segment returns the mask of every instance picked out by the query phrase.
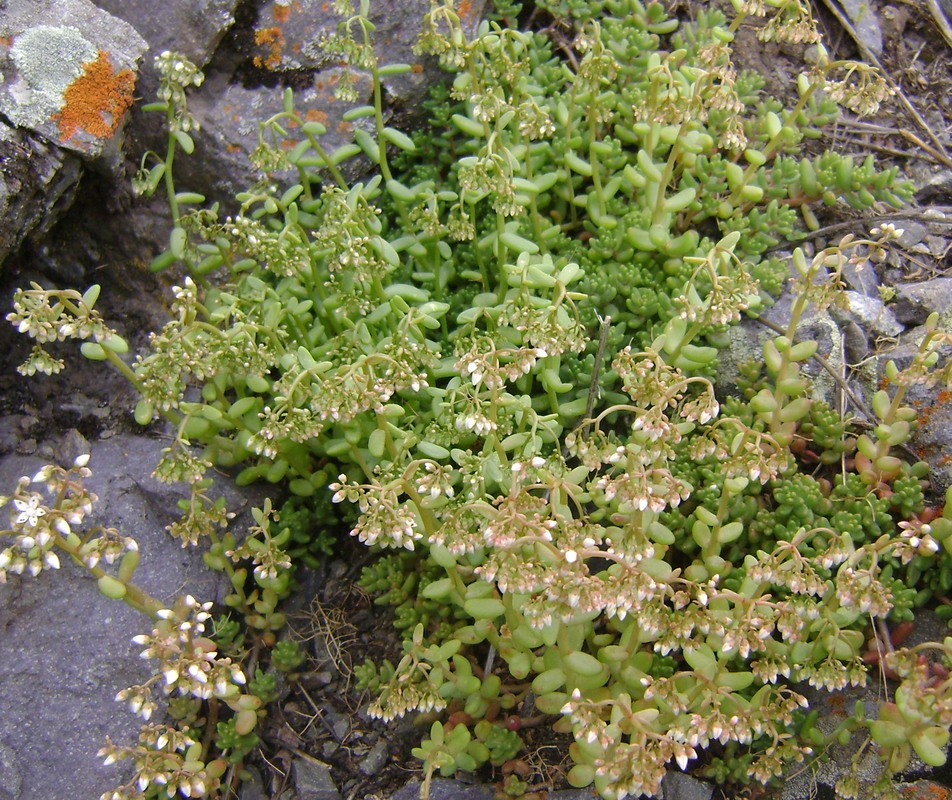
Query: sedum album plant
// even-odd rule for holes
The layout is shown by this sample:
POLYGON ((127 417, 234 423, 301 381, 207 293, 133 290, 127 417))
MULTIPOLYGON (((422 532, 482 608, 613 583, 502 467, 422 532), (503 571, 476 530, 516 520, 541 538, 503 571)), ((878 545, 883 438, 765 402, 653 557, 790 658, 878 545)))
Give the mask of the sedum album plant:
MULTIPOLYGON (((345 18, 326 48, 374 85, 370 98, 356 96, 357 80, 338 84, 354 129, 353 143, 327 149, 324 125, 301 117, 288 91, 283 112, 264 122, 254 161, 269 177, 236 197, 238 211, 227 217, 173 185, 173 156, 193 149, 184 91, 202 78, 181 56, 163 55, 160 110, 170 122, 169 151, 145 162, 137 184, 144 192, 166 187, 175 225, 157 266, 184 265, 170 320, 129 367, 123 341, 95 314, 95 292, 21 291, 9 319, 40 342, 81 337, 87 357, 113 362, 141 391, 137 420, 166 417, 176 434, 155 472, 194 487, 175 534, 186 544, 211 537, 209 564, 229 571, 251 633, 267 645, 284 622, 276 604, 289 589, 288 530, 272 536, 266 524, 240 546, 218 532, 227 512, 208 495, 208 467, 239 468, 238 480, 286 484, 299 509, 327 498, 357 510, 352 535, 384 553, 361 580, 393 607, 406 640, 399 659, 359 670, 360 683, 377 693, 370 712, 385 720, 416 711, 435 717, 418 750, 427 777, 512 763, 523 747, 520 729, 545 721, 573 738, 568 781, 611 799, 656 793, 672 765, 720 780, 771 782, 787 765, 821 753, 826 745, 797 683, 833 690, 865 683, 877 658, 901 683, 874 721, 854 713, 833 736, 868 735, 885 753, 883 776, 868 792, 886 793, 914 750, 927 764, 944 762, 952 702, 946 667, 952 641, 895 649, 882 633, 952 585, 947 549, 952 515, 925 499, 926 467, 902 458, 917 416, 902 400, 910 384, 950 378, 936 363, 946 337, 931 319, 911 366, 890 365, 867 419, 844 418, 813 397, 804 366, 818 346, 797 336, 806 311, 839 301, 843 267, 877 262, 898 234, 887 224, 819 251, 778 256, 776 247, 817 226, 817 208, 844 204, 873 216, 911 196, 895 170, 819 148, 839 102, 858 113, 873 113, 889 94, 868 66, 831 60, 800 0, 735 4, 733 20, 707 8, 682 25, 657 4, 630 0, 538 0, 537 17, 555 23, 533 32, 485 21, 470 41, 451 2, 432 1, 418 48, 452 72, 452 82, 428 103, 433 126, 410 135, 388 125, 381 82, 413 67, 377 62, 366 0, 334 4, 345 18), (764 342, 762 363, 746 369, 742 396, 719 399, 712 377, 728 326, 758 311, 782 289, 791 266, 797 278, 788 328, 764 342), (733 36, 747 23, 763 38, 816 45, 790 104, 764 94, 762 79, 733 65, 733 36), (232 569, 229 557, 251 560, 256 588, 246 594, 247 569, 232 569)), ((22 531, 30 515, 16 521, 8 563, 42 563, 44 548, 22 531)), ((255 746, 240 708, 218 746, 242 756, 255 746)), ((38 346, 22 371, 51 371, 58 363, 38 346)), ((169 772, 139 766, 140 782, 173 787, 169 772)), ((171 734, 144 739, 141 747, 163 750, 180 740, 171 734)), ((242 653, 236 628, 222 625, 218 636, 242 653)), ((178 729, 189 733, 201 718, 200 702, 178 729)))

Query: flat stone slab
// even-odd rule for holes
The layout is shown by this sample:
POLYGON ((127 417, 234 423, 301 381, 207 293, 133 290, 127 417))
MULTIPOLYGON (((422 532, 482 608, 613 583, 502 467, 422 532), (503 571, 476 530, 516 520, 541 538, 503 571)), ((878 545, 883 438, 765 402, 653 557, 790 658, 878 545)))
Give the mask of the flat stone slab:
MULTIPOLYGON (((26 798, 97 798, 129 777, 127 765, 105 767, 97 754, 108 735, 118 744, 135 744, 141 721, 114 697, 121 689, 143 682, 152 673, 131 637, 151 630, 150 620, 122 603, 104 598, 86 572, 63 558, 62 569, 33 578, 11 575, 0 589, 0 767, 0 800, 22 800, 26 798)), ((164 530, 177 516, 176 502, 183 490, 160 483, 150 476, 165 442, 127 434, 92 443, 88 486, 100 499, 88 521, 117 529, 137 540, 143 557, 134 580, 148 592, 168 602, 187 592, 202 600, 215 600, 224 587, 219 574, 205 569, 199 548, 182 549, 164 530)), ((0 493, 10 494, 21 474, 32 476, 45 463, 37 458, 11 455, 0 458, 0 493)), ((242 530, 248 506, 222 481, 230 509, 238 513, 233 530, 242 530)))

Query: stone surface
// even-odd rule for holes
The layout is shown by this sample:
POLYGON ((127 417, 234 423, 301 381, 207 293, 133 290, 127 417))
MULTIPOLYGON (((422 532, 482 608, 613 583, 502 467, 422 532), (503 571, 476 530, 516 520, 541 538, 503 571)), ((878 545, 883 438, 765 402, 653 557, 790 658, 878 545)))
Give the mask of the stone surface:
MULTIPOLYGON (((675 771, 669 771, 665 776, 662 783, 662 800, 711 800, 714 790, 712 785, 675 771)), ((494 795, 493 787, 468 784, 458 780, 435 777, 430 788, 430 800, 491 800, 494 795)), ((550 800, 594 800, 599 796, 590 788, 562 790, 547 793, 550 800)), ((421 785, 420 780, 414 780, 404 786, 393 795, 391 800, 419 800, 421 785)))
POLYGON ((935 311, 947 314, 952 306, 952 277, 939 277, 928 281, 913 283, 902 283, 897 286, 894 306, 896 318, 905 325, 923 325, 929 314, 935 311))
MULTIPOLYGON (((882 775, 883 763, 877 748, 866 745, 866 737, 857 733, 846 744, 832 743, 823 758, 818 759, 807 768, 795 770, 785 778, 780 800, 835 800, 834 787, 837 781, 846 774, 855 756, 861 794, 882 775)), ((811 708, 823 709, 816 727, 828 735, 849 716, 853 715, 857 702, 862 703, 866 718, 876 719, 885 689, 894 690, 895 683, 885 687, 875 675, 871 675, 868 685, 862 688, 852 688, 832 693, 814 689, 804 683, 794 688, 808 698, 811 708)), ((897 780, 900 798, 929 798, 933 800, 947 800, 952 794, 948 788, 929 780, 918 780, 930 777, 947 784, 948 766, 937 771, 928 767, 913 753, 912 761, 897 780), (925 790, 934 787, 941 789, 938 794, 930 795, 925 790)), ((941 641, 948 633, 947 623, 925 610, 916 613, 916 628, 903 645, 909 647, 932 641, 941 641)))
POLYGON ((93 0, 97 6, 129 24, 147 41, 153 56, 165 50, 173 50, 183 54, 202 68, 209 62, 222 39, 235 21, 235 10, 239 0, 163 0, 160 14, 153 4, 145 3, 140 0, 93 0))
POLYGON ((331 775, 329 767, 324 763, 311 758, 297 757, 293 764, 293 773, 294 785, 297 795, 296 800, 339 800, 340 796, 331 775))
POLYGON ((369 752, 361 759, 358 768, 362 774, 371 777, 377 775, 383 768, 387 762, 390 752, 389 742, 384 737, 376 742, 369 752))
MULTIPOLYGON (((845 291, 848 307, 845 314, 838 321, 853 321, 863 330, 873 337, 898 337, 904 328, 897 320, 891 309, 886 306, 880 298, 872 296, 868 296, 856 291, 845 291)), ((832 315, 836 320, 838 316, 835 307, 830 311, 832 315)))
MULTIPOLYGON (((11 577, 0 589, 0 740, 0 800, 25 800, 29 798, 93 798, 118 785, 128 770, 104 766, 97 753, 108 735, 118 743, 134 743, 140 721, 114 698, 119 690, 148 678, 148 664, 140 658, 131 637, 150 630, 150 621, 122 603, 104 598, 86 573, 67 561, 58 572, 45 572, 36 578, 11 577)), ((115 527, 138 540, 143 557, 135 581, 154 596, 170 601, 185 591, 204 599, 220 599, 223 587, 219 575, 204 568, 199 550, 181 548, 164 530, 177 517, 173 499, 181 490, 161 485, 149 475, 165 442, 122 434, 90 445, 92 477, 88 485, 101 497, 92 515, 96 523, 115 527)), ((33 475, 44 462, 32 457, 5 456, 0 461, 0 492, 9 492, 21 475, 33 475)), ((247 502, 233 490, 225 490, 233 511, 247 510, 247 502)), ((240 513, 234 530, 240 530, 244 517, 240 513)))
MULTIPOLYGON (((919 415, 917 428, 910 443, 911 448, 918 457, 930 464, 929 478, 931 491, 940 497, 952 483, 952 397, 948 389, 942 386, 930 386, 914 385, 908 391, 903 401, 917 410, 919 415)), ((888 358, 894 358, 900 367, 907 365, 916 346, 909 344, 887 354, 888 358)), ((944 361, 950 358, 949 354, 944 354, 944 361)))
MULTIPOLYGON (((436 777, 432 780, 430 788, 430 800, 491 800, 494 796, 494 790, 491 786, 465 784, 460 781, 436 777)), ((393 795, 391 800, 420 800, 421 781, 414 780, 404 786, 393 795)))
POLYGON ((73 200, 83 168, 79 158, 25 130, 10 128, 0 123, 0 264, 11 253, 16 251, 28 236, 41 236, 57 221, 61 213, 73 200))
MULTIPOLYGON (((757 320, 748 318, 729 329, 730 347, 720 353, 716 381, 718 392, 727 397, 736 392, 738 368, 747 361, 763 361, 762 348, 766 340, 777 335, 774 331, 757 320)), ((840 327, 828 312, 815 312, 804 318, 798 330, 797 340, 814 339, 818 342, 818 352, 834 368, 843 364, 845 343, 840 327)), ((829 402, 835 399, 836 384, 832 377, 813 360, 803 363, 802 370, 812 381, 817 396, 829 402)), ((782 296, 776 304, 761 314, 762 319, 783 329, 788 325, 790 316, 790 296, 782 296)))
POLYGON ((711 784, 698 780, 682 773, 669 771, 664 778, 662 786, 662 794, 663 800, 712 800, 714 788, 711 784))
MULTIPOLYGON (((347 72, 324 54, 319 42, 325 35, 336 30, 341 20, 326 3, 316 0, 270 1, 263 4, 250 28, 237 25, 228 44, 238 52, 222 50, 206 72, 206 83, 190 97, 190 110, 201 125, 194 137, 199 158, 185 159, 177 167, 182 185, 225 201, 263 176, 250 165, 249 155, 259 144, 259 123, 283 111, 282 87, 293 86, 296 111, 306 120, 324 124, 327 130, 320 143, 328 153, 352 141, 354 125, 366 125, 369 121, 345 122, 342 117, 350 107, 372 103, 372 85, 366 73, 356 72, 357 101, 343 102, 334 97, 337 84, 347 72)), ((409 73, 384 79, 386 115, 398 125, 420 117, 420 105, 432 85, 443 77, 433 61, 416 56, 412 50, 420 32, 422 19, 429 7, 427 0, 406 0, 370 8, 375 25, 375 51, 381 64, 404 63, 415 65, 409 73)), ((485 2, 469 2, 463 24, 472 33, 481 18, 485 2)), ((277 145, 290 148, 299 141, 291 130, 287 138, 277 145)), ((352 178, 362 166, 350 161, 345 170, 352 178)))
POLYGON ((120 132, 127 113, 133 102, 138 60, 148 45, 131 26, 104 12, 86 0, 9 0, 0 10, 0 110, 14 125, 34 131, 60 146, 88 158, 119 159, 120 132))
MULTIPOLYGON (((143 61, 135 95, 153 100, 159 82, 152 68, 152 57, 166 49, 179 50, 206 70, 206 84, 190 93, 190 106, 202 128, 195 132, 196 156, 176 160, 177 186, 221 200, 228 209, 235 194, 263 177, 249 161, 248 155, 258 144, 259 122, 282 110, 283 87, 294 86, 297 106, 306 119, 324 123, 329 130, 321 143, 329 152, 350 141, 354 125, 341 119, 349 105, 335 100, 334 89, 342 68, 324 58, 318 42, 341 21, 323 0, 270 0, 242 4, 235 0, 168 0, 157 14, 155 6, 131 0, 10 0, 0 8, 0 72, 0 111, 19 126, 28 125, 35 140, 0 129, 0 213, 0 262, 43 223, 50 225, 59 217, 53 199, 71 200, 82 169, 79 161, 60 151, 66 149, 114 169, 120 162, 121 121, 146 43, 152 51, 143 61), (32 55, 41 47, 56 56, 37 71, 32 55), (36 197, 52 200, 37 207, 36 197), (68 93, 82 102, 65 102, 68 93)), ((432 60, 415 57, 412 50, 428 5, 427 0, 404 0, 379 6, 375 13, 377 52, 382 64, 413 63, 413 71, 385 79, 385 101, 388 120, 399 126, 420 116, 420 104, 432 84, 444 77, 432 60)), ((128 128, 127 171, 134 171, 146 151, 163 152, 167 143, 161 115, 134 111, 128 128)), ((464 27, 474 32, 485 6, 484 0, 465 3, 464 27)), ((365 74, 358 79, 359 103, 371 100, 370 81, 365 74)), ((160 248, 143 244, 140 258, 148 263, 160 248)), ((126 195, 124 175, 113 195, 126 195)), ((360 167, 354 161, 347 172, 352 178, 360 167)), ((102 205, 98 197, 90 203, 94 210, 102 205)))
POLYGON ((842 7, 850 19, 857 37, 876 57, 881 56, 883 49, 883 36, 874 6, 865 0, 843 0, 842 7))

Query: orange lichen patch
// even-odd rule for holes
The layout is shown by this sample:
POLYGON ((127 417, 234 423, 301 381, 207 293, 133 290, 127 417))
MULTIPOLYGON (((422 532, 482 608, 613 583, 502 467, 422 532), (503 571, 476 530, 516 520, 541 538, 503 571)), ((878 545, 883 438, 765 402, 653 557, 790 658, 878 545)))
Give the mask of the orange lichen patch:
POLYGON ((289 151, 293 149, 298 143, 295 139, 286 138, 281 141, 279 146, 285 151, 289 151))
POLYGON ((63 95, 64 105, 54 117, 58 124, 60 140, 66 142, 82 132, 101 139, 110 138, 117 130, 125 113, 132 104, 135 76, 131 69, 115 71, 108 54, 100 49, 97 59, 83 65, 83 73, 68 86, 63 95))
POLYGON ((846 709, 845 698, 840 694, 831 694, 828 698, 829 706, 832 714, 841 717, 846 717, 845 710, 846 709))
POLYGON ((458 16, 462 19, 466 19, 472 14, 473 10, 472 3, 468 0, 459 0, 456 7, 458 16))
POLYGON ((238 153, 243 149, 238 145, 233 143, 226 145, 226 151, 230 153, 238 153))
POLYGON ((423 64, 413 64, 411 67, 411 71, 415 74, 419 74, 423 73, 424 69, 423 64))
POLYGON ((336 127, 337 133, 348 134, 353 132, 353 124, 345 120, 341 120, 336 127))
POLYGON ((325 124, 328 119, 326 112, 318 109, 310 109, 305 112, 304 117, 307 122, 315 122, 325 124))
POLYGON ((920 780, 913 784, 901 787, 901 791, 902 795, 910 800, 950 800, 952 793, 949 789, 933 781, 925 780, 920 780))
POLYGON ((255 31, 255 44, 268 47, 269 51, 267 57, 255 56, 253 60, 255 66, 270 69, 275 69, 280 66, 282 59, 282 50, 284 42, 284 33, 280 27, 274 27, 259 29, 255 31))
POLYGON ((276 22, 281 23, 287 22, 290 17, 292 11, 297 12, 302 12, 302 5, 300 0, 294 0, 291 2, 276 4, 272 7, 272 15, 276 22))
POLYGON ((936 395, 934 402, 929 403, 912 401, 911 405, 915 407, 918 413, 918 422, 920 427, 927 426, 933 413, 939 406, 948 405, 950 400, 952 400, 952 392, 945 390, 940 390, 936 395))

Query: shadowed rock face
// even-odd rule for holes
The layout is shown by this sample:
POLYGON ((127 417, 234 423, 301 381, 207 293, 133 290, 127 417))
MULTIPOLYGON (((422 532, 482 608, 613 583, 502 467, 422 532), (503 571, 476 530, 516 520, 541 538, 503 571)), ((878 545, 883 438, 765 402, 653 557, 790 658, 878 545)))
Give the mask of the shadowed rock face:
POLYGON ((41 237, 55 222, 63 209, 68 208, 73 201, 83 169, 82 160, 59 147, 25 130, 13 128, 0 124, 0 264, 11 253, 16 251, 27 236, 41 237))

